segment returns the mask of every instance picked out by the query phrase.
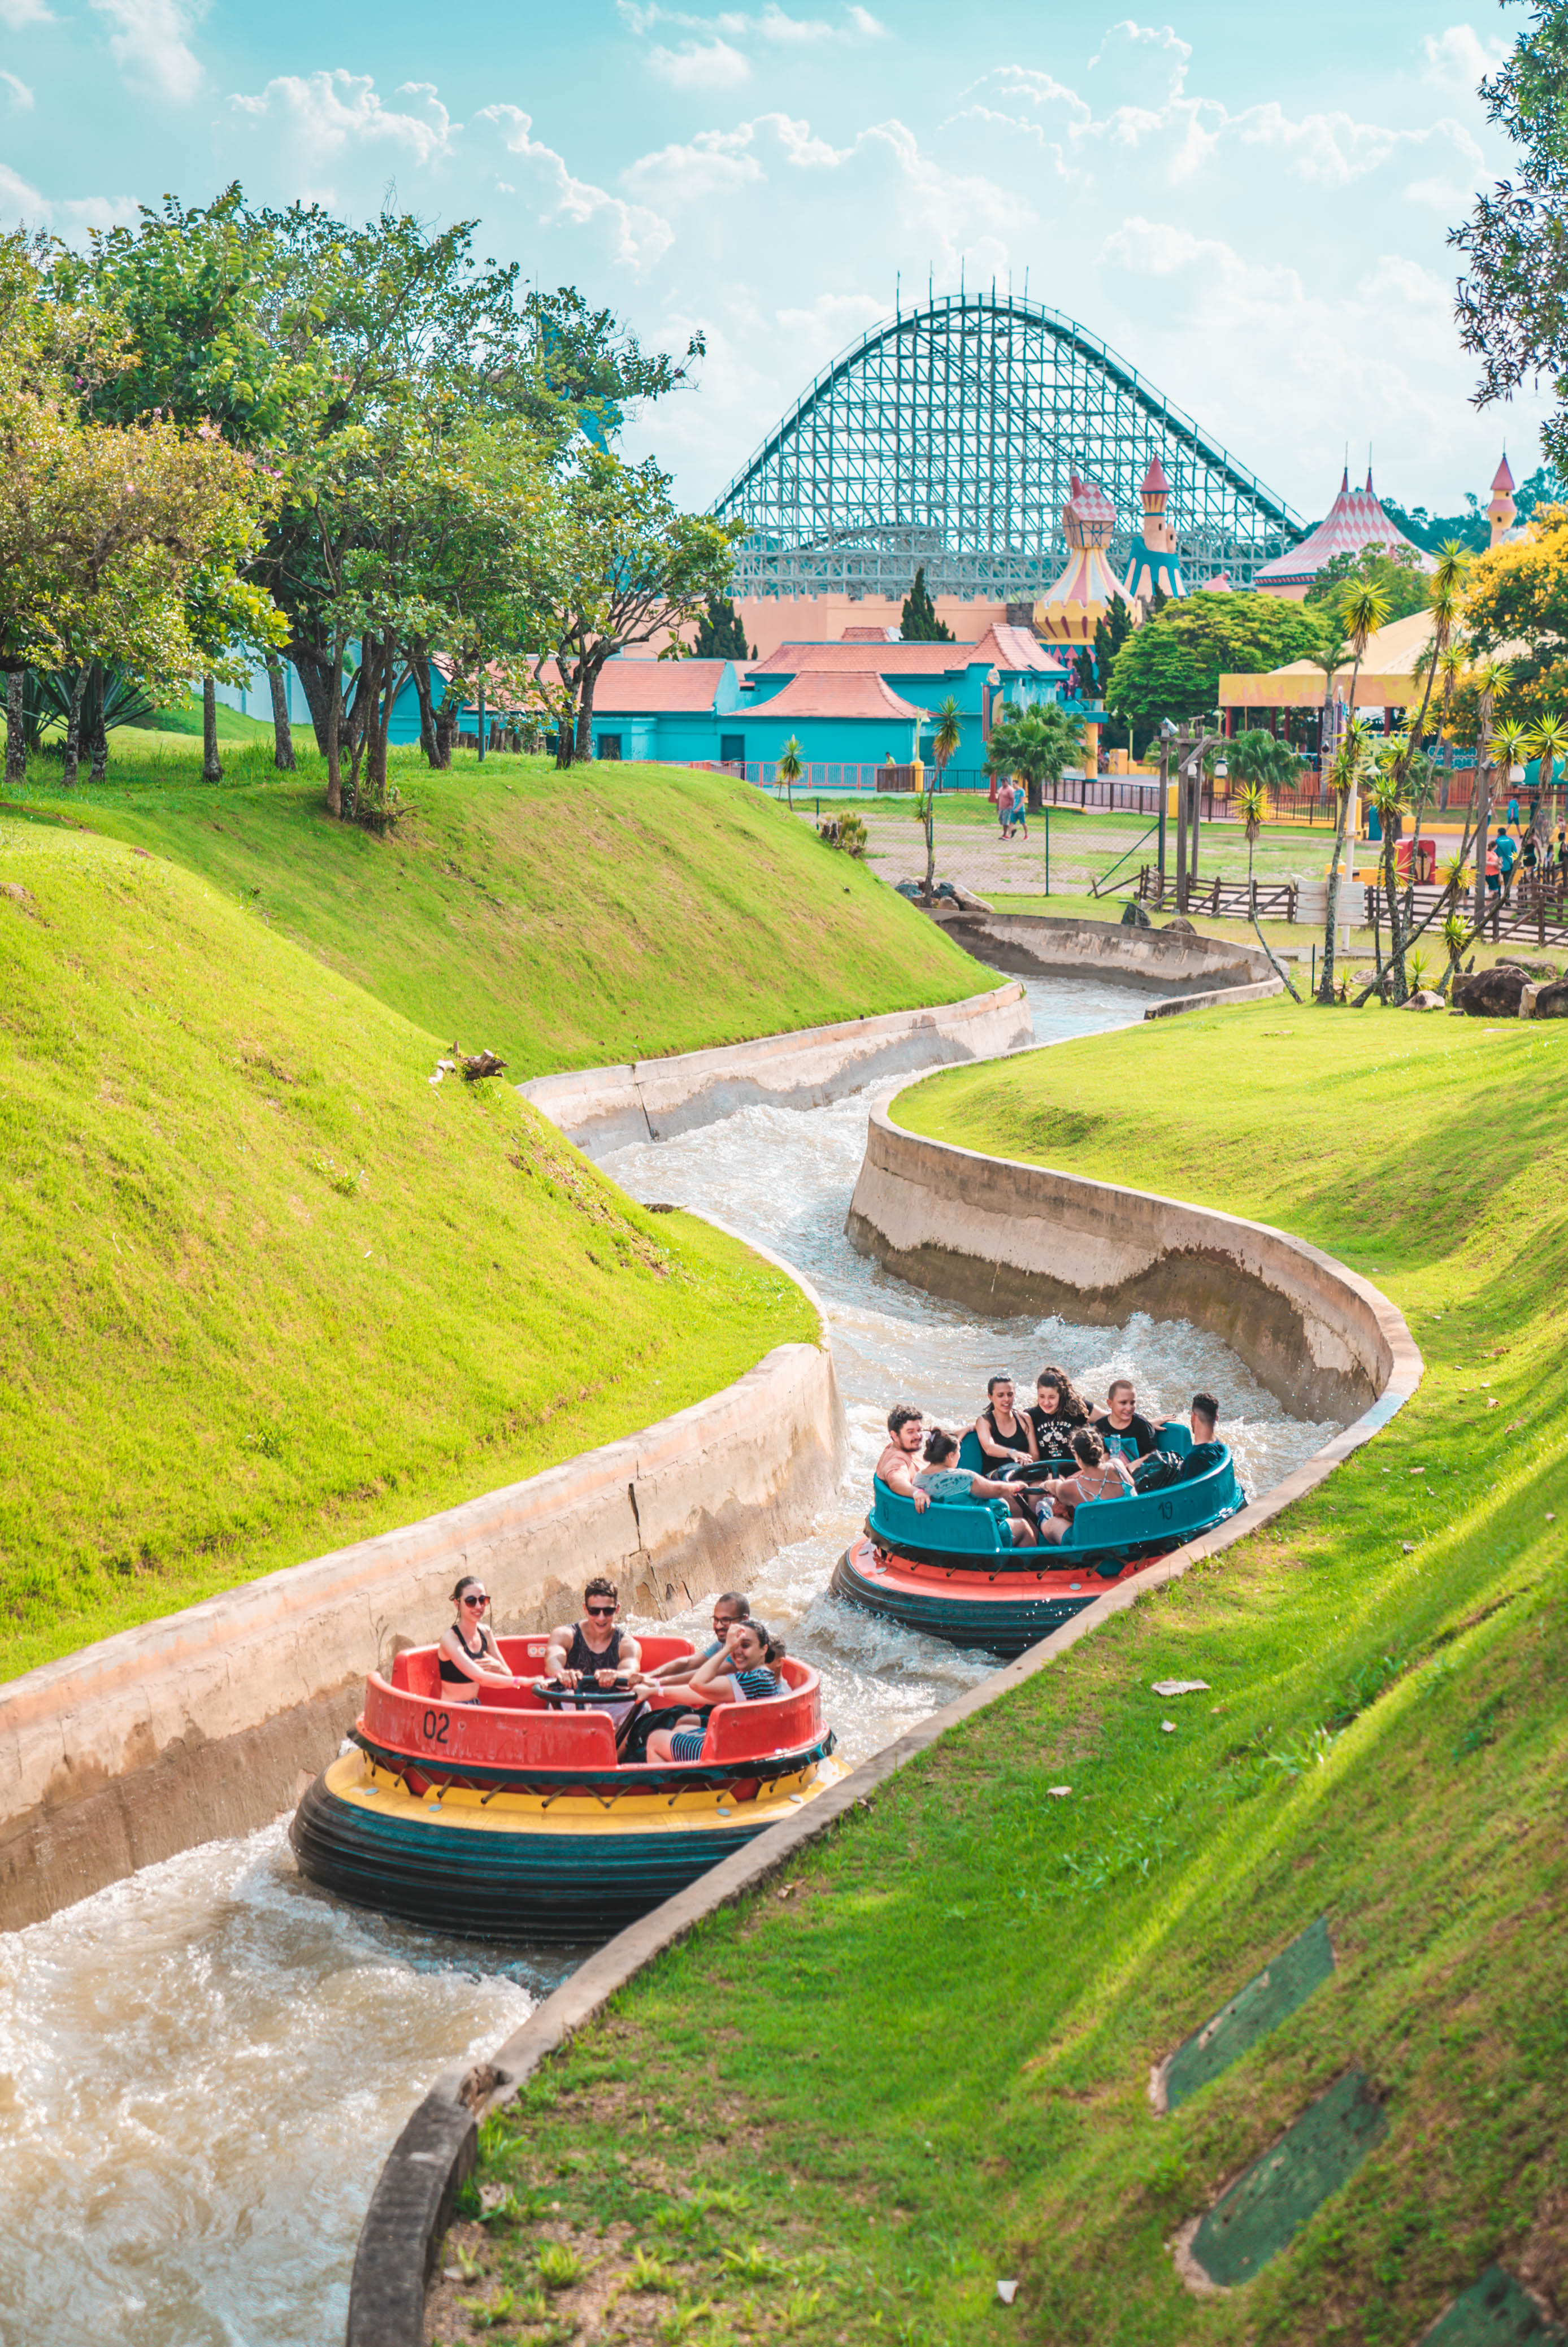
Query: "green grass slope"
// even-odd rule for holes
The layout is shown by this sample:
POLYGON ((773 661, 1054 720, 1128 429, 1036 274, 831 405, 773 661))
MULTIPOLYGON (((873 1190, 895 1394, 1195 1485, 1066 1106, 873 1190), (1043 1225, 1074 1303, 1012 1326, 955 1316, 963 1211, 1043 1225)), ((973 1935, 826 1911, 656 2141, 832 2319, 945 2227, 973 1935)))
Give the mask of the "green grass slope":
MULTIPOLYGON (((721 1914, 645 1976, 486 2135, 488 2172, 513 2179, 518 2217, 486 2228, 489 2276, 469 2297, 527 2288, 543 2242, 563 2235, 630 2283, 628 2337, 651 2339, 708 2301, 717 2336, 952 2345, 1003 2333, 1040 2347, 1311 2347, 1328 2340, 1408 2346, 1496 2258, 1568 2316, 1568 1590, 1562 1355, 1568 1263, 1568 1036, 1554 1028, 1295 1010, 1272 1001, 937 1077, 900 1097, 899 1121, 968 1146, 1065 1165, 1285 1224, 1374 1276, 1408 1314, 1429 1364, 1420 1391, 1385 1431, 1273 1526, 1142 1603, 939 1746, 759 1896, 721 1914), (1358 2069, 1384 2101, 1389 2131, 1354 2178, 1245 2289, 1201 2302, 1178 2280, 1169 2242, 1334 2079, 1358 2069), (1294 2016, 1169 2117, 1149 2108, 1149 2070, 1317 1916, 1328 1919, 1338 1970, 1294 2016), (664 2296, 637 2295, 636 2250, 666 2260, 664 2296), (1164 1676, 1207 1680, 1207 1691, 1172 1700, 1152 1691, 1164 1676), (995 2297, 997 2277, 1022 2283, 1010 2312, 995 2297)), ((442 2339, 477 2338, 477 2318, 442 2307, 442 2339)))
POLYGON ((742 1373, 776 1342, 815 1337, 815 1317, 791 1284, 747 1251, 684 1217, 648 1217, 589 1167, 504 1083, 428 1082, 441 1042, 322 965, 191 872, 103 837, 0 817, 0 1676, 244 1579, 487 1491, 692 1403, 742 1373))
POLYGON ((394 776, 408 810, 388 839, 328 819, 319 758, 302 753, 302 774, 281 778, 259 745, 226 754, 222 786, 200 784, 200 754, 155 744, 140 760, 130 750, 101 790, 61 794, 46 761, 34 762, 26 805, 37 817, 66 816, 178 861, 394 1008, 446 1040, 499 1051, 516 1080, 559 1069, 695 1050, 775 1031, 961 999, 995 981, 863 866, 825 846, 803 823, 734 778, 654 766, 602 764, 559 774, 545 760, 458 753, 449 773, 433 774, 416 751, 395 753, 394 776))

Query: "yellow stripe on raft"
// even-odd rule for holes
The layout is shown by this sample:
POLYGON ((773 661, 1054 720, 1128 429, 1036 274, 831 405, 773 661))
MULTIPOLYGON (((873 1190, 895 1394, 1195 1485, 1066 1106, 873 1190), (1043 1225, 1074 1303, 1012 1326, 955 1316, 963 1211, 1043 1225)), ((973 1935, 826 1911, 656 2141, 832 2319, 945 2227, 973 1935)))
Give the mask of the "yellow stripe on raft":
POLYGON ((350 1806, 405 1821, 425 1820, 461 1830, 493 1833, 568 1834, 733 1833, 739 1824, 761 1829, 793 1815, 847 1774, 846 1766, 833 1758, 769 1782, 753 1801, 738 1801, 723 1791, 698 1788, 671 1795, 630 1791, 600 1799, 589 1795, 540 1796, 499 1789, 489 1795, 467 1786, 417 1799, 403 1788, 400 1779, 357 1749, 336 1759, 324 1774, 327 1790, 350 1806))

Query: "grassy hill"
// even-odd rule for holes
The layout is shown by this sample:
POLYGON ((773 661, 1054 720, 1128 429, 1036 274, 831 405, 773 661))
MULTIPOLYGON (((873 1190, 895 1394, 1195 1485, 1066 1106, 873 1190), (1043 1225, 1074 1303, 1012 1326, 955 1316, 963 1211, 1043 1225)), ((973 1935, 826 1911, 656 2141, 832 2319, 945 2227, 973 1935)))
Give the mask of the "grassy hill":
MULTIPOLYGON (((667 2261, 646 2325, 710 2300, 717 2321, 773 2341, 964 2342, 1003 2332, 1035 2347, 1314 2347, 1329 2339, 1405 2347, 1495 2259, 1568 2317, 1568 1470, 1562 1432, 1568 1240, 1568 1034, 1554 1027, 1296 1010, 1275 1000, 937 1077, 900 1098, 900 1122, 977 1149, 1054 1163, 1284 1224, 1374 1276, 1408 1314, 1429 1366, 1420 1391, 1386 1430, 1275 1525, 1143 1603, 942 1743, 773 1887, 716 1919, 636 1983, 485 2139, 489 2173, 513 2179, 519 2215, 487 2232, 489 2270, 528 2277, 541 2240, 574 2226, 598 2295, 641 2247, 667 2261), (1178 2280, 1169 2243, 1334 2080, 1354 2069, 1368 2078, 1388 2129, 1355 2176, 1246 2287, 1200 2301, 1178 2280), (1318 1917, 1328 1921, 1337 1970, 1296 2014, 1170 2116, 1154 2117, 1145 2090, 1153 2065, 1318 1917), (1165 1676, 1208 1682, 1178 1699, 1153 1693, 1165 1676), (996 2299, 997 2277, 1021 2282, 1010 2313, 996 2299)), ((479 2333, 444 2309, 444 2339, 479 2333)))
POLYGON ((298 777, 277 776, 262 745, 225 752, 225 783, 201 785, 199 751, 123 733, 106 787, 63 794, 48 761, 35 761, 22 809, 39 820, 66 818, 172 858, 433 1034, 499 1051, 515 1081, 557 1069, 689 1051, 784 1030, 960 999, 994 981, 864 866, 825 847, 800 820, 731 777, 653 766, 597 764, 559 774, 544 760, 458 753, 448 774, 432 774, 416 751, 395 754, 395 777, 407 809, 390 838, 379 838, 327 818, 320 760, 303 752, 298 777))
MULTIPOLYGON (((506 1083, 428 1082, 456 1015, 427 1032, 329 968, 205 876, 90 831, 0 818, 0 1676, 249 1577, 492 1489, 692 1402, 742 1373, 776 1342, 815 1337, 815 1316, 771 1266, 687 1217, 646 1216, 583 1163, 506 1083)), ((315 835, 281 807, 240 828, 275 846, 315 835)), ((315 868, 324 898, 333 842, 315 868)), ((365 851, 349 839, 341 871, 365 851)))

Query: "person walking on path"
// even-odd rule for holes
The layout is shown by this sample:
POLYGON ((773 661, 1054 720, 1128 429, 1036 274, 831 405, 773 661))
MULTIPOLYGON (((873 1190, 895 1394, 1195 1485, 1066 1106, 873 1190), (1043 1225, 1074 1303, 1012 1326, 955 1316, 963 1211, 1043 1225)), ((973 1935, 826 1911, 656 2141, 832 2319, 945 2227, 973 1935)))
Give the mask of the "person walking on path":
MULTIPOLYGON (((1501 876, 1501 899, 1504 904, 1511 902, 1512 876, 1519 853, 1519 843, 1506 826, 1501 833, 1496 843, 1497 853, 1501 876)), ((1516 814, 1512 819, 1517 822, 1516 814)))

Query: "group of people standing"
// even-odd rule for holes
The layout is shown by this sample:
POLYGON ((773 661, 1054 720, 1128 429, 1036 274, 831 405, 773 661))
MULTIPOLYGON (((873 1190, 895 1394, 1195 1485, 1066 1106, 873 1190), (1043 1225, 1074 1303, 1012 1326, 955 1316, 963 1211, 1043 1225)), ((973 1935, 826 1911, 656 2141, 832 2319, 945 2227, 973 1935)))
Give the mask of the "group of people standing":
POLYGON ((889 1440, 875 1471, 879 1481, 923 1511, 934 1501, 1003 1500, 1009 1509, 1008 1530, 1012 1545, 1057 1544, 1068 1538, 1077 1506, 1207 1471, 1220 1459, 1217 1399, 1208 1392, 1194 1395, 1189 1419, 1191 1447, 1178 1462, 1162 1450, 1156 1430, 1137 1409, 1135 1386, 1124 1377, 1112 1380, 1103 1405, 1090 1406, 1064 1369, 1050 1364, 1039 1374, 1035 1405, 1019 1408, 1012 1377, 1001 1373, 989 1379, 987 1404, 972 1426, 986 1468, 976 1471, 959 1465, 960 1440, 938 1426, 926 1432, 922 1412, 901 1402, 887 1416, 889 1440), (1055 1463, 1062 1471, 1017 1481, 1005 1471, 1040 1463, 1055 1463))

